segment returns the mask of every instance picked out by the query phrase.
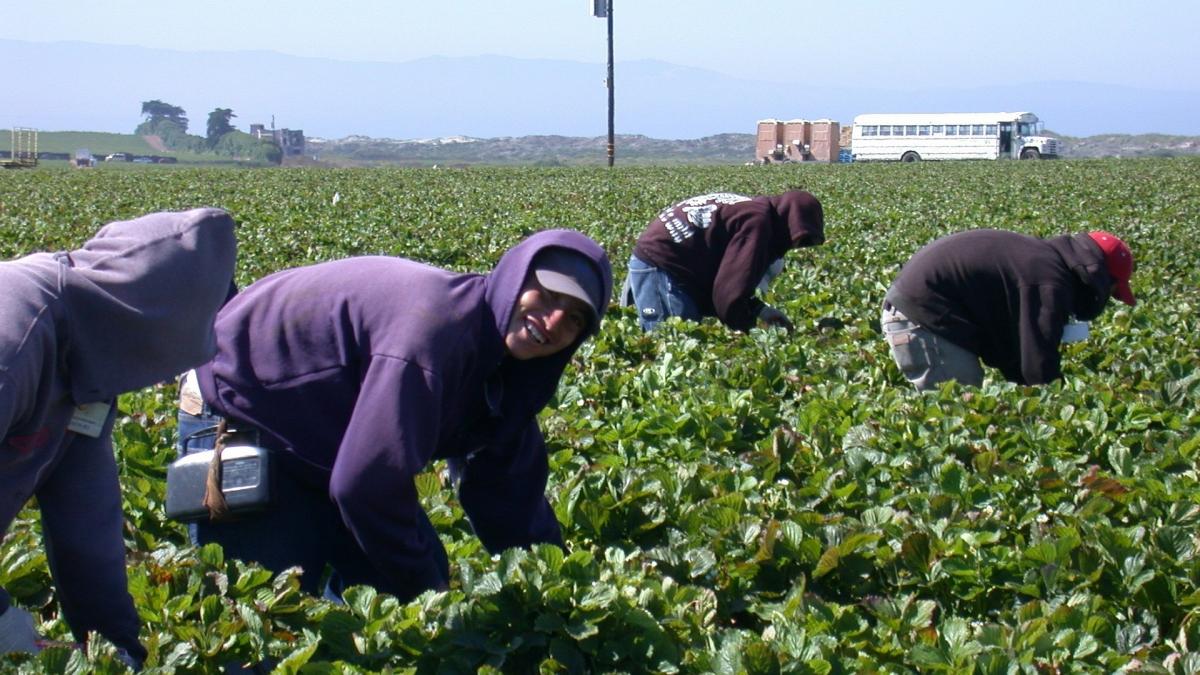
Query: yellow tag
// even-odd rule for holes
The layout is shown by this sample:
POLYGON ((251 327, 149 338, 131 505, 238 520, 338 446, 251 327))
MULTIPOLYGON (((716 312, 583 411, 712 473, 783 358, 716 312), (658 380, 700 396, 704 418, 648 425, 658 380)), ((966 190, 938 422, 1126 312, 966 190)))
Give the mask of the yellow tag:
POLYGON ((99 437, 102 431, 112 405, 112 402, 98 402, 82 405, 77 407, 68 425, 68 430, 94 438, 99 437))

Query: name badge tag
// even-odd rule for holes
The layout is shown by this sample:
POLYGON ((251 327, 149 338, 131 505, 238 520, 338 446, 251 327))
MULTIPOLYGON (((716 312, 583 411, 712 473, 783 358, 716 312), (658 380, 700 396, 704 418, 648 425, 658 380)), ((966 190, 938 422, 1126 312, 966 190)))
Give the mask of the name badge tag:
POLYGON ((80 434, 94 438, 99 437, 102 431, 112 405, 112 402, 97 402, 76 407, 75 411, 68 425, 68 430, 80 434))

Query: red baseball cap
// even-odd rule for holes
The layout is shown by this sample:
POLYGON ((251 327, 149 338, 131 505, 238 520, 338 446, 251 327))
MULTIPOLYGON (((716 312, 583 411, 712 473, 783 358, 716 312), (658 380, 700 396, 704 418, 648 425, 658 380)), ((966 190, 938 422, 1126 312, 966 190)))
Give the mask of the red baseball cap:
POLYGON ((1132 254, 1128 246, 1119 238, 1105 231, 1094 231, 1089 233, 1090 238, 1095 241, 1103 252, 1105 257, 1106 268, 1115 283, 1112 296, 1130 306, 1136 305, 1136 301, 1129 283, 1134 269, 1134 262, 1132 254))

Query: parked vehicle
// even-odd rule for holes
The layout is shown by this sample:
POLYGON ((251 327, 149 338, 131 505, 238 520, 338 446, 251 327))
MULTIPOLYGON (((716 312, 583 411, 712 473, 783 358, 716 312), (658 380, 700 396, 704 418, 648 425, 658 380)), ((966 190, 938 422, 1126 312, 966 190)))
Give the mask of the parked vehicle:
POLYGON ((95 158, 88 148, 80 148, 75 151, 74 155, 70 161, 72 165, 78 168, 87 168, 94 167, 96 162, 95 158))
POLYGON ((105 157, 104 161, 108 162, 111 161, 130 161, 130 157, 127 153, 121 152, 117 152, 109 154, 105 157))
POLYGON ((1055 158, 1059 153, 1058 139, 1042 135, 1042 125, 1035 114, 1027 112, 998 112, 992 113, 863 114, 854 119, 851 147, 854 161, 869 161, 886 160, 909 162, 928 160, 1017 158, 1022 159, 1055 158))

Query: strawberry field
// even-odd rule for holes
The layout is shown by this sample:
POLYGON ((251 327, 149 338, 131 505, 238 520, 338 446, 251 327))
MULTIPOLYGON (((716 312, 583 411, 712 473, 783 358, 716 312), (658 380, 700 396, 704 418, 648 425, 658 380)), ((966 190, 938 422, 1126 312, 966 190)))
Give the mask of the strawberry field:
MULTIPOLYGON (((226 207, 239 222, 239 285, 281 268, 361 254, 395 254, 462 271, 486 271, 511 244, 551 226, 580 229, 607 247, 619 284, 635 238, 661 207, 710 190, 760 194, 807 188, 825 203, 827 244, 793 253, 767 300, 790 314, 798 330, 732 333, 715 323, 670 322, 653 335, 642 335, 630 309, 614 309, 598 337, 582 348, 541 420, 551 452, 550 496, 569 546, 489 555, 474 538, 440 463, 421 476, 418 489, 452 560, 453 588, 402 604, 367 587, 353 588, 340 603, 299 593, 297 579, 225 558, 218 547, 190 548, 183 527, 163 516, 165 465, 174 457, 174 383, 122 396, 115 437, 125 496, 130 589, 141 614, 148 673, 210 673, 229 662, 271 662, 279 673, 665 672, 670 673, 1195 673, 1200 669, 1200 160, 1142 160, 638 169, 303 170, 169 169, 139 172, 32 171, 0 174, 0 257, 79 246, 100 224, 153 211, 207 205, 226 207), (1136 309, 1112 302, 1083 342, 1064 346, 1064 381, 1027 388, 992 379, 976 390, 953 385, 919 396, 903 380, 878 332, 878 306, 899 265, 922 244, 947 233, 981 226, 1050 235, 1106 228, 1126 239, 1138 260, 1136 309)), ((0 584, 37 616, 42 634, 67 644, 40 540, 36 508, 27 508, 0 547, 0 584)), ((0 657, 0 672, 125 672, 99 637, 82 651, 63 644, 36 655, 0 657)))

